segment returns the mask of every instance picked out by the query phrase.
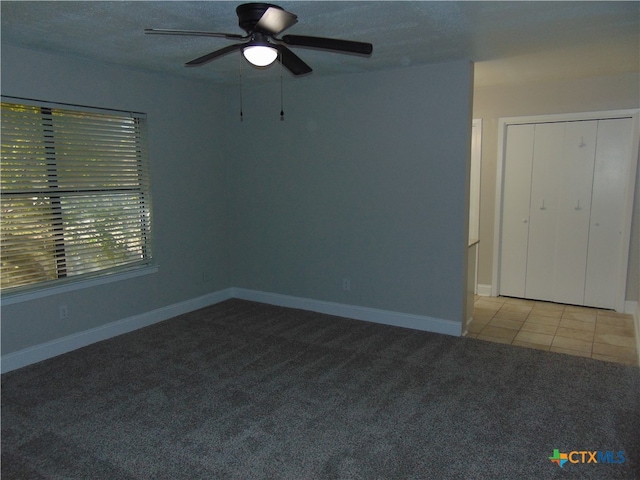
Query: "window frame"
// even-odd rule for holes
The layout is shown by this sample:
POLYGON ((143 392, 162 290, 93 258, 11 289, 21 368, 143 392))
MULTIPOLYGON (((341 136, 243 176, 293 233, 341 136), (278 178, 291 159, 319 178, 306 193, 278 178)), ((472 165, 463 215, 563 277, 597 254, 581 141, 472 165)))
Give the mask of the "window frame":
MULTIPOLYGON (((139 160, 143 166, 136 179, 141 179, 139 189, 132 191, 142 199, 145 220, 139 221, 142 258, 138 261, 127 260, 123 265, 114 265, 67 276, 65 260, 60 264, 56 257, 55 278, 1 289, 0 298, 2 304, 10 304, 61 293, 132 278, 157 272, 153 253, 151 181, 150 162, 148 154, 146 124, 146 114, 139 112, 85 106, 74 104, 53 102, 3 95, 1 95, 2 102, 37 108, 42 112, 60 110, 90 114, 117 116, 133 119, 135 126, 135 138, 142 146, 139 160)), ((55 151, 47 152, 47 168, 51 159, 52 172, 59 169, 62 161, 55 158, 55 151)), ((107 187, 100 190, 101 194, 94 196, 97 200, 102 195, 115 195, 118 190, 107 187)), ((54 194, 56 188, 51 188, 51 211, 55 212, 55 197, 59 201, 63 196, 54 194)), ((89 197, 91 193, 90 189, 85 190, 79 189, 80 194, 89 197)), ((43 129, 43 144, 47 144, 46 130, 43 129)), ((61 251, 56 247, 55 254, 57 258, 60 252, 64 253, 64 244, 61 251)), ((57 173, 50 176, 53 182, 58 182, 57 173)), ((61 219, 59 227, 63 228, 63 216, 51 216, 61 219)), ((57 230, 52 221, 52 232, 57 230)), ((126 215, 118 219, 125 222, 126 215)), ((13 192, 7 191, 8 196, 13 192)))

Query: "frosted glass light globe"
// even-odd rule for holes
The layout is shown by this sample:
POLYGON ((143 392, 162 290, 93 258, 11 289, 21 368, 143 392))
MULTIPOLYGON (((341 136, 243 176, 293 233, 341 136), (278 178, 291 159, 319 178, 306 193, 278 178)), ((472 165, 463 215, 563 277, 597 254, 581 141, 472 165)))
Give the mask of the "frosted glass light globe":
POLYGON ((259 45, 252 46, 249 46, 243 49, 243 56, 252 64, 259 67, 264 67, 270 65, 276 60, 278 53, 276 49, 272 47, 259 45))

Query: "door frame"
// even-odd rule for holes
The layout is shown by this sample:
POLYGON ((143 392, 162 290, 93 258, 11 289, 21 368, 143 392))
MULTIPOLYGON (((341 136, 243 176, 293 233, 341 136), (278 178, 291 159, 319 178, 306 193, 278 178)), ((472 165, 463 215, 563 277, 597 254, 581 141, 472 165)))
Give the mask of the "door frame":
POLYGON ((504 188, 504 171, 506 148, 507 127, 511 125, 558 122, 628 118, 633 118, 633 133, 631 158, 637 160, 631 162, 629 176, 625 190, 625 201, 623 243, 620 261, 623 266, 620 273, 616 292, 615 310, 623 313, 625 309, 626 283, 628 270, 629 252, 634 201, 636 173, 640 143, 640 109, 617 110, 529 116, 509 117, 501 117, 498 121, 498 152, 496 168, 496 191, 494 225, 493 263, 491 296, 499 296, 500 286, 500 270, 502 219, 503 209, 502 200, 504 188))
MULTIPOLYGON (((481 180, 482 158, 482 126, 483 122, 481 118, 474 118, 472 122, 472 136, 471 155, 470 178, 470 202, 469 225, 469 245, 479 242, 480 232, 479 226, 481 213, 481 180)), ((475 294, 477 294, 478 284, 478 257, 476 254, 474 281, 473 289, 475 294)))

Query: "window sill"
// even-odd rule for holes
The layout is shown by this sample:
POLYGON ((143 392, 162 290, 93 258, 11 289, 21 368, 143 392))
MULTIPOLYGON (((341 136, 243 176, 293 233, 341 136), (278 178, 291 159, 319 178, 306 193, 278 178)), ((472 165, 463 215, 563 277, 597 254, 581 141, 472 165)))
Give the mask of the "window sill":
POLYGON ((79 290, 105 284, 112 283, 156 273, 159 268, 155 265, 150 265, 126 271, 79 281, 66 283, 62 285, 48 287, 37 290, 5 294, 0 297, 0 306, 15 304, 32 300, 79 290))

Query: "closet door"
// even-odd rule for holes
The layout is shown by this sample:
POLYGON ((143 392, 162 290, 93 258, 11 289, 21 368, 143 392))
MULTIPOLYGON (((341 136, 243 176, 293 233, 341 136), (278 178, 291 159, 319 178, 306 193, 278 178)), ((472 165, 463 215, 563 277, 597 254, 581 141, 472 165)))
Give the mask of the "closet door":
POLYGON ((565 123, 561 171, 559 177, 559 196, 554 268, 551 299, 556 302, 579 305, 584 303, 587 249, 589 244, 589 230, 594 164, 598 121, 579 121, 565 123))
POLYGON ((538 119, 539 123, 518 124, 525 119, 517 118, 506 127, 501 213, 498 294, 502 295, 619 310, 623 310, 629 246, 630 213, 637 162, 638 113, 621 118, 617 112, 610 117, 586 119, 581 115, 574 121, 571 115, 538 117, 527 117, 526 122, 538 119))
POLYGON ((625 222, 624 216, 627 192, 625 186, 629 184, 631 148, 633 121, 629 118, 600 120, 598 126, 593 188, 586 276, 585 305, 609 308, 614 308, 621 302, 615 296, 625 294, 617 291, 620 285, 624 285, 624 279, 619 278, 626 272, 626 265, 622 265, 622 250, 625 244, 623 237, 625 222))
POLYGON ((534 125, 508 125, 505 143, 504 184, 502 200, 502 218, 500 268, 500 295, 523 297, 525 293, 525 276, 527 268, 527 247, 529 231, 529 211, 534 135, 534 125))
POLYGON ((535 124, 535 135, 531 181, 530 222, 527 255, 525 297, 535 299, 553 299, 553 282, 558 220, 558 208, 562 171, 565 125, 564 123, 535 124))

